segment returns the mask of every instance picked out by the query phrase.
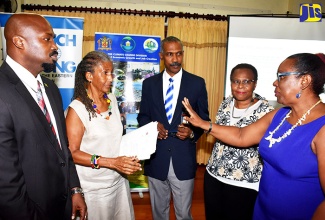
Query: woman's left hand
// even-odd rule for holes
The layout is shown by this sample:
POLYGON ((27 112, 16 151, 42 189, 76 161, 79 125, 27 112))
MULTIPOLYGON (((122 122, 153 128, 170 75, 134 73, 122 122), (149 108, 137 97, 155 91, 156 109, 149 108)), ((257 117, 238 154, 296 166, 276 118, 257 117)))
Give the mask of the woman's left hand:
POLYGON ((114 163, 112 164, 113 168, 114 169, 122 173, 129 175, 134 173, 140 170, 142 170, 140 162, 138 158, 137 157, 133 157, 121 156, 114 159, 114 163))

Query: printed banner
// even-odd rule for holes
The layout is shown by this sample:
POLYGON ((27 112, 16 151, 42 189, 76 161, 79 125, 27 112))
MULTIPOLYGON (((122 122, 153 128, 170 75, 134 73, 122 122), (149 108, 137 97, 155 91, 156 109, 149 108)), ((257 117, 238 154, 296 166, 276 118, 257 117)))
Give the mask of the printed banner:
MULTIPOLYGON (((138 128, 137 116, 139 111, 142 89, 142 84, 143 80, 155 74, 159 74, 160 62, 159 54, 160 46, 160 37, 154 36, 134 35, 130 35, 111 33, 99 33, 95 33, 95 50, 101 51, 106 53, 113 59, 114 71, 115 76, 112 91, 117 98, 121 115, 121 120, 124 127, 123 135, 133 130, 138 128)), ((143 171, 128 176, 132 193, 133 192, 143 192, 148 190, 148 183, 147 178, 143 175, 143 171)))
MULTIPOLYGON (((59 88, 60 92, 62 96, 63 104, 63 109, 66 109, 70 103, 73 95, 74 81, 75 71, 78 64, 82 58, 82 50, 83 30, 84 18, 77 18, 54 16, 44 16, 49 22, 53 28, 54 32, 56 36, 54 39, 58 47, 58 60, 56 64, 56 71, 49 73, 43 73, 41 74, 54 81, 59 88)), ((6 50, 4 34, 4 27, 8 19, 12 14, 10 13, 0 13, 0 21, 2 38, 3 52, 3 59, 6 55, 6 50)))

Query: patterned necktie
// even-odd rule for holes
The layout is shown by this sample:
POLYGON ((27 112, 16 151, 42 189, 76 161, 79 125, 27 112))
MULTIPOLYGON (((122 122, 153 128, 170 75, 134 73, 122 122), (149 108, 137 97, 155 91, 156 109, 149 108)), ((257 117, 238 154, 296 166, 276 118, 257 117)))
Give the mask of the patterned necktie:
MULTIPOLYGON (((37 82, 38 84, 36 96, 37 96, 37 101, 39 106, 46 118, 54 135, 56 138, 58 140, 55 129, 51 121, 51 119, 44 100, 40 86, 40 82, 38 80, 37 82)), ((60 148, 61 148, 60 144, 58 141, 60 148)))
POLYGON ((170 82, 166 93, 165 104, 166 115, 169 122, 170 124, 171 122, 173 114, 172 111, 173 91, 174 87, 173 84, 173 80, 171 77, 169 80, 170 82))

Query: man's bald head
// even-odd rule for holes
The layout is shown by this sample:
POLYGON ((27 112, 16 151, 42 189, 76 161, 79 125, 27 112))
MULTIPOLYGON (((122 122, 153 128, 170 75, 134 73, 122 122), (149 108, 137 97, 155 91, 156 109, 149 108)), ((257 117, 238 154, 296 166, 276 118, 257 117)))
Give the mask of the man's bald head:
POLYGON ((42 16, 37 14, 25 13, 20 13, 18 14, 13 14, 8 20, 6 24, 4 29, 4 33, 6 41, 6 46, 7 54, 17 62, 28 70, 35 75, 48 68, 46 66, 50 65, 50 69, 53 69, 53 64, 57 59, 57 47, 54 41, 54 33, 52 28, 49 22, 42 16))
POLYGON ((22 13, 18 14, 14 14, 10 16, 5 26, 4 30, 4 34, 6 41, 10 44, 8 45, 7 43, 7 50, 9 45, 10 48, 12 42, 10 42, 13 38, 15 36, 19 36, 24 37, 28 36, 31 32, 36 31, 39 27, 46 26, 50 26, 49 22, 42 16, 37 14, 27 13, 22 13))
POLYGON ((49 22, 42 16, 37 14, 27 13, 22 13, 18 14, 14 14, 10 16, 5 26, 4 31, 5 38, 8 39, 15 35, 22 35, 31 28, 34 29, 40 26, 46 25, 50 26, 49 22))

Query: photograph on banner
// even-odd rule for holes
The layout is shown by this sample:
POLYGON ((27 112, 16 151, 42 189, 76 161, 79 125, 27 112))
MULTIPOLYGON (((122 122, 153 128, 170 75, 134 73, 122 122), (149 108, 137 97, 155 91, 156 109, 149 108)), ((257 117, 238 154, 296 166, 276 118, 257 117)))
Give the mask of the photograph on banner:
MULTIPOLYGON (((95 32, 95 50, 101 51, 108 54, 112 58, 115 77, 113 82, 112 93, 116 96, 118 103, 121 116, 121 122, 123 126, 123 135, 131 132, 139 127, 137 120, 137 116, 139 112, 142 90, 142 84, 144 79, 159 73, 160 69, 160 59, 159 55, 160 49, 160 42, 161 40, 159 36, 136 35, 113 33, 109 33, 95 32)), ((128 178, 130 183, 131 191, 146 191, 148 184, 147 178, 143 174, 143 170, 128 176, 128 178)))
MULTIPOLYGON (((55 82, 58 87, 62 97, 63 103, 63 109, 66 109, 70 103, 73 95, 74 81, 75 71, 78 64, 82 58, 82 51, 83 29, 84 19, 82 18, 71 17, 53 16, 46 16, 45 17, 51 25, 55 34, 54 40, 58 48, 58 59, 56 65, 56 70, 52 72, 48 73, 43 72, 42 75, 50 79, 55 82)), ((4 27, 8 19, 13 13, 1 13, 0 18, 3 52, 3 60, 6 55, 5 41, 4 34, 4 27)))

